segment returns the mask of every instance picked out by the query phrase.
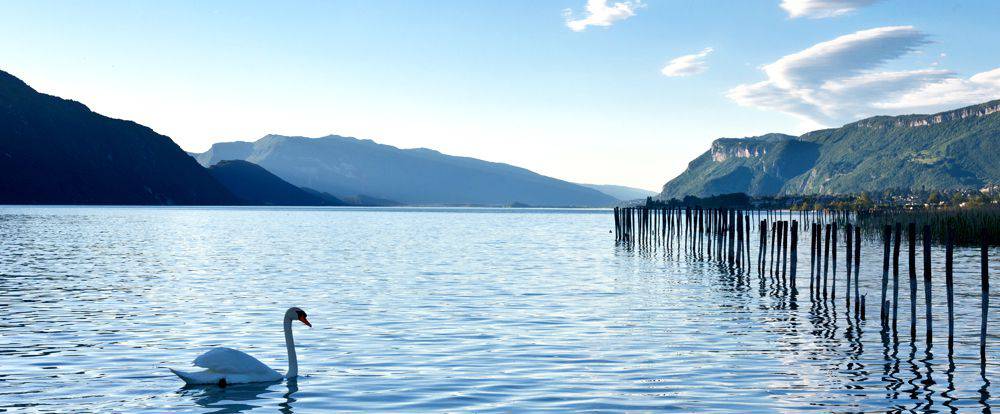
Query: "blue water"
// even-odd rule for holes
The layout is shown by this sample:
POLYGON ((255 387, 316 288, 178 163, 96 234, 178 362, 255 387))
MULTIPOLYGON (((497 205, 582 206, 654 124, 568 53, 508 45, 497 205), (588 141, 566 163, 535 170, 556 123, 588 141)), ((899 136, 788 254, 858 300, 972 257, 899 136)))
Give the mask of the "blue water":
MULTIPOLYGON (((866 244, 862 256, 862 293, 868 293, 867 322, 847 316, 841 295, 834 304, 813 304, 808 301, 808 237, 802 237, 799 279, 800 296, 795 308, 773 282, 677 254, 626 248, 614 244, 610 212, 590 210, 0 207, 0 411, 21 412, 389 412, 619 411, 820 412, 981 409, 993 403, 1000 366, 1000 337, 990 334, 985 378, 978 363, 979 298, 978 251, 957 251, 956 355, 947 356, 943 271, 935 259, 935 343, 930 352, 923 340, 923 319, 916 344, 908 336, 908 293, 902 292, 900 342, 884 343, 878 331, 877 286, 881 276, 881 247, 866 244), (295 326, 301 375, 296 381, 244 386, 187 388, 164 367, 188 367, 197 355, 216 345, 242 349, 283 372, 286 364, 280 317, 289 306, 305 308, 314 327, 295 326)), ((1000 318, 993 314, 990 323, 1000 333, 1000 318)), ((994 249, 992 273, 1000 274, 994 249)))

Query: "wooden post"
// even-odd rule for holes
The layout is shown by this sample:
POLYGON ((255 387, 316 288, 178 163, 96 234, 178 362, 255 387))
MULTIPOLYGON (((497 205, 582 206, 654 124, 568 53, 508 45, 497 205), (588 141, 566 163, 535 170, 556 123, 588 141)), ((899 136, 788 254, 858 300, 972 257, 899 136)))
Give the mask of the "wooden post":
POLYGON ((926 341, 928 349, 932 346, 933 324, 931 302, 932 298, 931 283, 931 231, 929 225, 924 225, 923 230, 923 278, 925 302, 925 309, 926 341))
POLYGON ((789 235, 789 222, 785 219, 782 223, 782 263, 781 278, 783 281, 787 281, 787 270, 789 235))
POLYGON ((898 302, 899 286, 899 258, 901 243, 902 232, 900 223, 896 223, 895 228, 895 233, 893 257, 893 293, 892 306, 893 310, 892 315, 892 331, 894 336, 898 334, 898 302))
POLYGON ((828 247, 831 252, 832 259, 831 286, 831 301, 835 301, 836 290, 837 258, 837 253, 838 227, 835 220, 831 225, 831 243, 828 247))
POLYGON ((890 256, 892 233, 892 229, 890 225, 886 225, 883 230, 884 252, 883 259, 883 271, 881 287, 880 316, 882 327, 882 331, 886 333, 888 326, 888 315, 889 303, 886 297, 887 293, 890 256))
POLYGON ((750 246, 751 240, 750 231, 751 215, 746 214, 744 218, 745 232, 745 247, 746 255, 745 253, 746 261, 746 267, 748 271, 750 267, 750 246))
POLYGON ((855 238, 854 247, 854 276, 855 280, 854 285, 855 307, 855 315, 859 314, 859 310, 863 311, 863 306, 861 302, 859 289, 860 283, 859 275, 860 277, 860 259, 861 237, 861 230, 860 226, 855 226, 854 231, 855 238))
POLYGON ((813 298, 816 290, 816 242, 816 225, 814 222, 810 224, 810 297, 813 298))
POLYGON ((738 212, 736 215, 736 222, 737 232, 736 240, 737 244, 736 259, 736 268, 742 268, 743 259, 742 255, 743 237, 744 226, 743 225, 743 214, 738 212))
POLYGON ((759 227, 759 236, 758 261, 758 273, 759 277, 763 278, 763 274, 765 263, 766 254, 767 226, 766 220, 761 220, 759 227))
POLYGON ((704 228, 705 230, 704 221, 704 210, 701 208, 699 208, 698 215, 698 238, 699 254, 704 255, 704 228))
POLYGON ((866 298, 867 295, 862 295, 860 298, 860 310, 861 320, 866 320, 866 308, 865 304, 866 298))
POLYGON ((989 288, 988 265, 988 250, 989 246, 987 228, 981 230, 981 317, 980 342, 981 372, 985 373, 986 355, 986 346, 987 322, 989 306, 989 288))
POLYGON ((911 342, 915 342, 916 330, 916 294, 917 288, 915 255, 916 235, 916 230, 915 223, 910 222, 907 227, 908 245, 908 260, 909 270, 908 268, 910 295, 910 330, 911 342))
POLYGON ((778 249, 778 222, 771 222, 771 261, 768 265, 768 276, 774 276, 774 257, 775 253, 778 249))
POLYGON ((622 208, 619 212, 620 219, 621 223, 621 239, 624 243, 628 241, 628 208, 622 208))
POLYGON ((828 277, 830 253, 830 238, 831 225, 826 223, 825 227, 825 231, 823 259, 823 298, 826 299, 828 292, 828 277))
POLYGON ((948 349, 949 355, 953 355, 954 339, 954 318, 953 273, 953 260, 954 238, 953 229, 950 224, 947 229, 946 242, 946 288, 948 315, 948 349))
POLYGON ((793 219, 791 227, 791 254, 790 265, 791 269, 790 274, 791 291, 794 296, 797 292, 796 282, 797 264, 797 255, 798 233, 798 221, 794 220, 793 219))
POLYGON ((727 253, 726 249, 727 245, 726 241, 728 236, 729 227, 728 218, 729 216, 728 209, 722 209, 718 217, 720 225, 719 231, 718 250, 718 259, 720 263, 724 263, 726 259, 727 253))
POLYGON ((733 228, 735 221, 735 211, 731 209, 728 213, 728 251, 727 255, 728 263, 729 267, 733 267, 735 256, 734 247, 735 249, 735 232, 733 228))
POLYGON ((846 248, 845 252, 847 273, 845 300, 847 311, 851 311, 852 277, 853 275, 852 271, 853 253, 853 229, 851 223, 847 223, 845 227, 845 242, 846 248))

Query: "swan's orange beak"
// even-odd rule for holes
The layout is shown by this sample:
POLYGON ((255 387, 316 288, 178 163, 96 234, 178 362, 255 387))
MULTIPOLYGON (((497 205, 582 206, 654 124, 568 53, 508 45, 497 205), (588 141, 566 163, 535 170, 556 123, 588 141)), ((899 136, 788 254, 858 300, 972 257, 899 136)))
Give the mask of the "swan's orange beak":
POLYGON ((307 319, 305 315, 302 315, 298 317, 298 319, 299 321, 311 328, 312 326, 310 322, 307 319))

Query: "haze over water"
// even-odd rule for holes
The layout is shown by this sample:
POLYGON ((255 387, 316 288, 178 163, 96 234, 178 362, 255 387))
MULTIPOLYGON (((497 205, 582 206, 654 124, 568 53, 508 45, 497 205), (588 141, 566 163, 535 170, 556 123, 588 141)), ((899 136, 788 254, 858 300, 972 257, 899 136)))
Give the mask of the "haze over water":
MULTIPOLYGON (((843 263, 838 268, 837 301, 827 305, 811 304, 808 293, 808 237, 800 237, 799 300, 795 309, 771 281, 734 273, 721 266, 655 251, 631 250, 614 244, 611 213, 601 210, 0 207, 0 412, 259 412, 384 411, 417 412, 602 411, 849 412, 969 408, 978 411, 991 404, 998 387, 983 380, 978 360, 979 299, 978 250, 956 250, 956 342, 954 358, 948 359, 942 250, 934 247, 935 343, 929 352, 923 338, 922 312, 916 345, 908 341, 908 290, 900 291, 900 344, 885 346, 877 326, 882 247, 866 242, 862 250, 862 293, 868 293, 867 321, 857 322, 845 315, 843 263), (228 346, 245 351, 283 372, 287 363, 280 319, 288 306, 305 308, 315 328, 295 327, 301 377, 290 383, 188 389, 164 367, 183 367, 211 346, 228 346)), ((1000 374, 1000 337, 988 337, 988 380, 1000 374)), ((992 249, 991 274, 1000 274, 997 249, 992 249)), ((991 314, 991 331, 1000 333, 1000 317, 991 314)), ((907 269, 903 256, 900 283, 905 290, 907 269)))

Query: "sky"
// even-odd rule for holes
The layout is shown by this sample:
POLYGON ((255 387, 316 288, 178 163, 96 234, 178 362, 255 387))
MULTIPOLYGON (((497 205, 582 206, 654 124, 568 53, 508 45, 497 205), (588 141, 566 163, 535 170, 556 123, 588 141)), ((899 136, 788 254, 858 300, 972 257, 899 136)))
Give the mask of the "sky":
POLYGON ((427 147, 450 154, 508 163, 569 181, 633 186, 656 191, 719 137, 741 137, 773 132, 797 134, 824 127, 834 127, 870 115, 935 112, 1000 98, 1000 2, 891 0, 617 1, 586 0, 406 1, 41 1, 0 1, 0 67, 42 92, 82 102, 98 113, 147 125, 192 152, 206 151, 214 142, 257 139, 267 134, 355 136, 403 148, 427 147))

